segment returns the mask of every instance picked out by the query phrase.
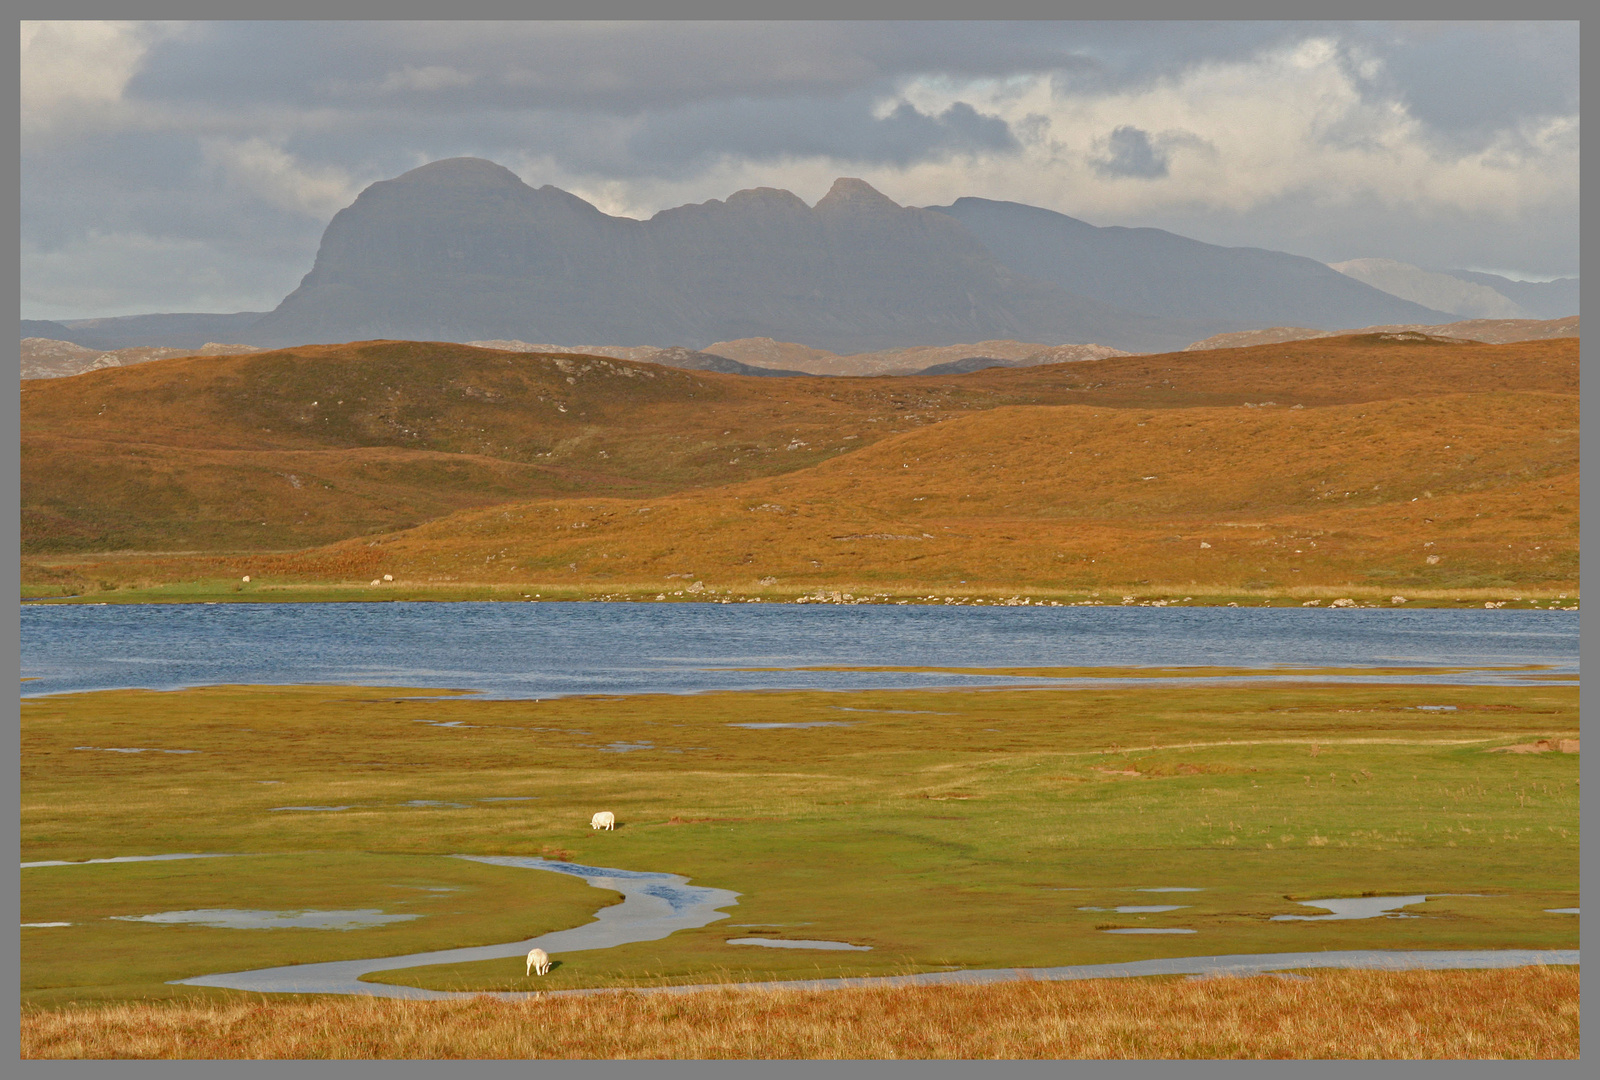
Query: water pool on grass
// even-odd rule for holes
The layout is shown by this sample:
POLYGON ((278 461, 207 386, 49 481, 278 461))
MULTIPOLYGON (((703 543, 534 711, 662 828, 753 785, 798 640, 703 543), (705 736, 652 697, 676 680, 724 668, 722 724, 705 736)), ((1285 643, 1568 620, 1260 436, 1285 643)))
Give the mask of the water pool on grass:
POLYGON ((303 910, 285 911, 246 909, 194 909, 179 911, 170 911, 138 916, 110 916, 119 921, 165 924, 185 924, 227 929, 263 929, 298 928, 350 930, 418 919, 423 916, 412 914, 387 914, 378 909, 363 909, 336 911, 303 910))

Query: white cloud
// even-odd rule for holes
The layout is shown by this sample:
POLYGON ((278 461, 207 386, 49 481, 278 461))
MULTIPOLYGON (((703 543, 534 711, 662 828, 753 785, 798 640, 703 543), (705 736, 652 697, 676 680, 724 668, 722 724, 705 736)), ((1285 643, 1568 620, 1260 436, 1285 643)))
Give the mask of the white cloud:
POLYGON ((1532 207, 1574 199, 1577 188, 1577 117, 1545 117, 1511 130, 1479 150, 1441 148, 1398 100, 1375 93, 1369 83, 1381 73, 1376 59, 1345 55, 1334 40, 1318 38, 1231 61, 1202 63, 1149 84, 1104 94, 1058 94, 1047 76, 1034 77, 1027 89, 993 92, 983 85, 950 86, 947 80, 911 80, 902 91, 922 111, 935 111, 960 98, 1011 123, 1025 147, 1021 156, 918 163, 904 170, 874 170, 889 191, 908 202, 941 202, 969 192, 1036 203, 1094 219, 1119 221, 1181 208, 1237 214, 1293 196, 1327 208, 1375 201, 1424 216, 1460 212, 1503 219, 1532 207), (1150 132, 1166 171, 1105 169, 1106 149, 1117 130, 1150 132))
POLYGON ((250 138, 242 140, 209 139, 202 142, 205 160, 220 171, 228 184, 237 191, 260 200, 275 208, 301 214, 314 219, 326 219, 351 202, 359 191, 359 186, 344 169, 332 166, 309 167, 302 164, 292 154, 262 138, 250 138))
POLYGON ((662 207, 724 196, 741 186, 781 186, 814 200, 837 175, 860 175, 906 205, 928 205, 970 194, 1026 202, 1111 224, 1172 212, 1246 214, 1258 207, 1293 199, 1328 208, 1376 203, 1427 218, 1464 214, 1506 221, 1527 210, 1573 199, 1577 188, 1578 118, 1549 117, 1526 123, 1476 150, 1439 147, 1400 102, 1371 91, 1379 61, 1342 52, 1336 41, 1318 38, 1233 61, 1200 63, 1172 76, 1111 93, 1061 94, 1047 75, 1005 80, 910 79, 897 95, 877 101, 873 114, 890 115, 902 102, 935 116, 959 101, 1006 120, 1022 146, 1021 154, 966 153, 898 168, 815 156, 756 163, 728 154, 682 180, 605 177, 570 171, 546 155, 506 162, 532 183, 554 183, 587 197, 609 212, 644 218, 662 207), (1119 131, 1122 142, 1150 148, 1151 167, 1107 168, 1119 131))
POLYGON ((23 135, 39 135, 59 126, 70 126, 75 136, 100 125, 119 112, 127 83, 138 70, 153 42, 182 31, 182 24, 79 20, 75 21, 23 21, 20 25, 20 98, 23 135))

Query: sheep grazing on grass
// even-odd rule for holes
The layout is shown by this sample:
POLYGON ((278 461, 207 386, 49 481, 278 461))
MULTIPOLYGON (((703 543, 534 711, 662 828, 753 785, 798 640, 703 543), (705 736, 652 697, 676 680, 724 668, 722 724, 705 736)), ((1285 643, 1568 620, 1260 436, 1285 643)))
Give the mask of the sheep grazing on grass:
POLYGON ((526 974, 530 975, 536 973, 541 976, 547 974, 550 966, 550 957, 543 949, 535 948, 527 954, 527 969, 526 974))
POLYGON ((615 817, 613 813, 608 811, 602 811, 594 814, 591 820, 591 829, 600 829, 613 830, 615 826, 615 817))

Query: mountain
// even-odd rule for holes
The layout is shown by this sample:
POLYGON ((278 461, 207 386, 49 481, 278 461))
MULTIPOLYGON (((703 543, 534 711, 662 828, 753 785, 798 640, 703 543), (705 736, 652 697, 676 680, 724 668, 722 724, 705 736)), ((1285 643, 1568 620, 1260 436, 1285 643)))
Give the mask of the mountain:
MULTIPOLYGON (((758 362, 714 348, 720 343, 771 339, 830 354, 858 354, 999 340, 1057 344, 1092 341, 1135 353, 1171 350, 1216 334, 1282 324, 1325 330, 1380 324, 1435 325, 1455 313, 1405 300, 1308 258, 1255 248, 1225 248, 1150 228, 1097 227, 1048 209, 975 198, 927 208, 902 207, 858 178, 840 178, 814 207, 787 191, 755 187, 722 199, 664 210, 645 221, 611 215, 555 186, 530 187, 509 170, 481 158, 440 160, 370 186, 330 220, 309 274, 271 313, 169 314, 25 324, 23 333, 105 350, 135 346, 198 347, 209 340, 242 342, 268 347, 373 339, 609 342, 623 348, 666 342, 754 366, 806 371, 812 364, 758 362)), ((1577 290, 1562 284, 1504 283, 1559 306, 1577 290)), ((1487 284, 1443 275, 1455 290, 1497 295, 1487 284)), ((995 355, 985 349, 931 362, 995 355)))
POLYGON ((1519 281, 1493 274, 1453 269, 1436 271, 1464 281, 1486 286, 1517 303, 1535 319, 1548 320, 1578 315, 1580 311, 1579 278, 1560 278, 1546 282, 1519 281))
POLYGON ((1334 270, 1396 296, 1465 318, 1510 319, 1531 318, 1531 314, 1519 304, 1487 285, 1465 280, 1449 274, 1432 272, 1391 259, 1363 258, 1329 265, 1334 270))
POLYGON ((91 349, 116 350, 137 347, 157 347, 181 349, 200 349, 208 343, 242 341, 244 333, 265 313, 259 312, 227 313, 169 313, 57 321, 22 320, 22 336, 64 341, 91 349))
POLYGON ((78 344, 70 340, 74 332, 64 324, 48 320, 36 320, 22 319, 21 324, 21 339, 36 338, 78 344))
MULTIPOLYGON (((1214 246, 1154 228, 1098 227, 1060 213, 1023 204, 967 197, 948 205, 926 208, 960 222, 1005 266, 1015 272, 1054 283, 1069 292, 1123 308, 1172 317, 1234 321, 1233 330, 1266 325, 1302 325, 1324 330, 1386 322, 1442 322, 1447 314, 1397 297, 1347 277, 1312 259, 1269 250, 1214 246)), ((1078 339, 1103 341, 1128 348, 1110 337, 1088 334, 1078 339)))
POLYGON ((270 346, 380 338, 429 339, 605 340, 625 345, 670 340, 701 350, 714 341, 763 336, 849 352, 1005 338, 1054 342, 1095 340, 1128 349, 1174 348, 1209 333, 1244 328, 1207 315, 1182 320, 1137 313, 1004 267, 971 232, 947 215, 898 205, 859 179, 841 178, 814 207, 785 191, 759 187, 706 203, 665 210, 646 221, 608 216, 578 197, 549 185, 534 190, 505 168, 480 158, 441 160, 370 186, 329 222, 312 270, 293 293, 249 330, 243 340, 270 346))

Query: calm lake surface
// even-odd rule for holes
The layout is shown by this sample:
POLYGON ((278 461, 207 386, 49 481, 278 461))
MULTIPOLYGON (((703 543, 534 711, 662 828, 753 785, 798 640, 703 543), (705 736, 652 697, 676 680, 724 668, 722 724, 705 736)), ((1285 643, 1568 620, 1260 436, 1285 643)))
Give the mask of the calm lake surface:
MULTIPOLYGON (((550 697, 571 694, 776 689, 843 689, 1074 684, 1069 680, 979 674, 797 670, 822 665, 1009 668, 1017 667, 1205 665, 1285 670, 1260 677, 1294 678, 1294 667, 1416 667, 1406 681, 1446 684, 1520 682, 1513 672, 1446 673, 1429 669, 1542 664, 1575 676, 1579 662, 1579 612, 1420 609, 1016 608, 933 606, 550 602, 504 603, 21 605, 21 659, 23 696, 117 688, 171 689, 212 684, 332 684, 468 689, 496 698, 550 697)), ((1373 679, 1354 671, 1336 679, 1373 679)))

